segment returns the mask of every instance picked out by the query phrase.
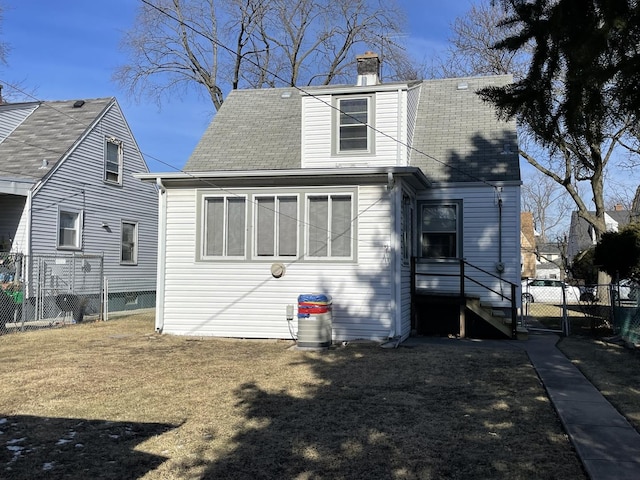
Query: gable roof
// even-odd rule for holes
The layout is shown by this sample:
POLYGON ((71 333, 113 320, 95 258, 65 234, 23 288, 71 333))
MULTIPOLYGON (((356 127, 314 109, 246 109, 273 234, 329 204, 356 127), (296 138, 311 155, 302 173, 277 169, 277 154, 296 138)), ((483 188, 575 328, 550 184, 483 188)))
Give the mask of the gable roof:
POLYGON ((490 86, 503 86, 513 81, 510 75, 429 80, 422 82, 410 159, 410 164, 421 168, 432 181, 461 182, 486 181, 520 181, 519 158, 515 120, 507 122, 498 119, 494 109, 480 98, 476 92, 482 88, 490 86))
POLYGON ((234 170, 275 170, 301 168, 301 97, 296 88, 278 88, 276 89, 234 90, 228 96, 200 140, 183 170, 189 171, 234 170))
MULTIPOLYGON (((592 235, 592 228, 586 220, 578 216, 578 211, 572 212, 569 233, 567 256, 571 259, 579 253, 595 245, 592 235)), ((631 219, 631 212, 627 210, 607 210, 604 217, 610 217, 607 220, 607 228, 608 226, 611 219, 616 223, 618 228, 629 224, 631 219)), ((595 211, 589 212, 595 215, 595 211)))
POLYGON ((0 105, 0 124, 13 126, 0 141, 0 178, 22 179, 34 182, 44 177, 65 155, 110 105, 116 101, 114 97, 83 100, 82 106, 74 107, 77 100, 32 102, 21 104, 8 104, 0 105), (15 121, 16 112, 27 112, 19 121, 15 121), (47 160, 45 165, 42 160, 47 160))
MULTIPOLYGON (((411 139, 412 150, 409 165, 421 168, 430 180, 470 182, 479 181, 520 181, 520 173, 515 122, 505 122, 497 119, 494 109, 482 101, 475 93, 481 87, 503 85, 511 82, 511 76, 501 76, 430 80, 410 84, 404 83, 393 84, 399 89, 420 89, 411 139), (467 89, 459 89, 460 83, 466 83, 467 89)), ((235 90, 231 92, 203 135, 183 169, 190 172, 250 170, 273 170, 301 168, 301 141, 302 103, 300 91, 295 88, 277 88, 275 89, 235 90)), ((348 92, 353 86, 305 87, 304 94, 327 93, 333 89, 348 92)), ((380 88, 390 89, 390 84, 382 84, 380 88)), ((414 121, 407 118, 407 124, 414 121)))

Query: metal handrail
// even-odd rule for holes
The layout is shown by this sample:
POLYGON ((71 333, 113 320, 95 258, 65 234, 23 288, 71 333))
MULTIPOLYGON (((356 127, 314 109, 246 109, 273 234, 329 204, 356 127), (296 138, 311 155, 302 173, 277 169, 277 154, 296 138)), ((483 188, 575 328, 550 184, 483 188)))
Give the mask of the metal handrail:
POLYGON ((517 334, 517 309, 516 298, 518 285, 482 268, 472 264, 463 258, 456 259, 459 265, 459 273, 417 273, 416 268, 417 258, 412 256, 411 263, 411 288, 412 298, 416 291, 416 284, 415 279, 416 275, 443 277, 460 277, 460 285, 459 294, 461 303, 465 301, 465 280, 469 280, 479 286, 498 295, 503 299, 509 301, 511 305, 511 322, 512 338, 516 338, 517 334), (510 295, 508 296, 501 292, 495 290, 489 286, 484 284, 467 274, 464 266, 468 266, 496 279, 509 285, 510 287, 510 295))

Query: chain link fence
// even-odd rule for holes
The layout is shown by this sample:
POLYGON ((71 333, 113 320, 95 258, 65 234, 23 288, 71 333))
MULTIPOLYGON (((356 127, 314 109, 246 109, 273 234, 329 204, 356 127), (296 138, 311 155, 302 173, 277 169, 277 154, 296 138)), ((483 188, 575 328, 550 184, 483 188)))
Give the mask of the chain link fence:
POLYGON ((90 318, 100 318, 102 300, 103 256, 70 254, 41 255, 27 256, 19 254, 0 253, 0 321, 0 333, 31 330, 80 322, 90 318))
POLYGON ((107 319, 134 311, 140 313, 146 310, 154 312, 156 297, 156 276, 150 278, 113 278, 104 276, 103 256, 73 254, 67 255, 40 255, 30 256, 0 252, 0 334, 55 327, 90 320, 107 319))
POLYGON ((618 335, 625 341, 636 344, 640 338, 640 315, 638 311, 639 290, 637 286, 622 283, 609 285, 573 286, 559 280, 547 279, 529 279, 522 282, 522 314, 525 325, 531 330, 542 329, 566 335, 612 336, 618 335))

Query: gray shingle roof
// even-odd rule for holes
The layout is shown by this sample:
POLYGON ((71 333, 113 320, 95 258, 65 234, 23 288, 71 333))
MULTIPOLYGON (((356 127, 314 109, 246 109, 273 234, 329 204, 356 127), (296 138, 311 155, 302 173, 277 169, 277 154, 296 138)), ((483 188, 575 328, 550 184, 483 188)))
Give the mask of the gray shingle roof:
POLYGON ((429 179, 435 182, 443 181, 454 182, 495 181, 520 180, 518 148, 515 122, 505 122, 497 119, 494 109, 480 99, 476 92, 483 87, 505 85, 512 81, 510 75, 499 76, 429 80, 422 82, 411 154, 410 164, 421 168, 429 179))
POLYGON ((296 88, 279 88, 277 89, 245 90, 236 90, 231 92, 196 146, 184 169, 188 171, 230 170, 272 170, 300 168, 301 162, 301 99, 296 88))
MULTIPOLYGON (((75 100, 37 102, 38 108, 30 115, 6 138, 0 144, 0 178, 16 178, 37 180, 45 176, 64 156, 80 138, 93 122, 116 99, 111 98, 84 99, 84 104, 78 108, 74 108, 75 100), (47 164, 43 169, 43 162, 46 158, 47 164)), ((0 105, 0 123, 2 120, 3 110, 16 109, 16 104, 0 105)), ((25 104, 25 108, 32 107, 34 103, 25 104)))
MULTIPOLYGON (((409 165, 420 167, 431 181, 456 181, 460 182, 520 180, 519 162, 515 122, 499 121, 491 107, 480 100, 475 91, 485 86, 506 84, 512 80, 510 76, 433 80, 416 83, 421 90, 416 117, 410 161, 409 165), (468 86, 468 90, 459 90, 457 85, 464 81, 468 86)), ((231 92, 209 126, 185 166, 185 171, 248 170, 266 170, 295 169, 301 167, 301 96, 295 88, 239 90, 231 92), (290 93, 285 99, 283 93, 290 93)), ((325 93, 336 86, 306 88, 311 94, 316 91, 325 93)))

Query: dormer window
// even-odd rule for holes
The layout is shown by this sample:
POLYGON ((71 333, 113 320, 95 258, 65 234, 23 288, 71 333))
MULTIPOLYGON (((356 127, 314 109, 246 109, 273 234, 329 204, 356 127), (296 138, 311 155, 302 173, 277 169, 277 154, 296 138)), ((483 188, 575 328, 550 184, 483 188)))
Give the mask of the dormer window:
POLYGON ((371 130, 368 126, 372 123, 370 119, 371 113, 371 97, 351 97, 347 98, 340 98, 337 103, 338 113, 337 131, 338 135, 337 144, 337 153, 366 153, 371 151, 371 130))
POLYGON ((122 160, 123 156, 122 151, 122 142, 119 141, 113 138, 107 138, 106 141, 105 152, 104 175, 105 182, 111 183, 122 184, 122 160))

